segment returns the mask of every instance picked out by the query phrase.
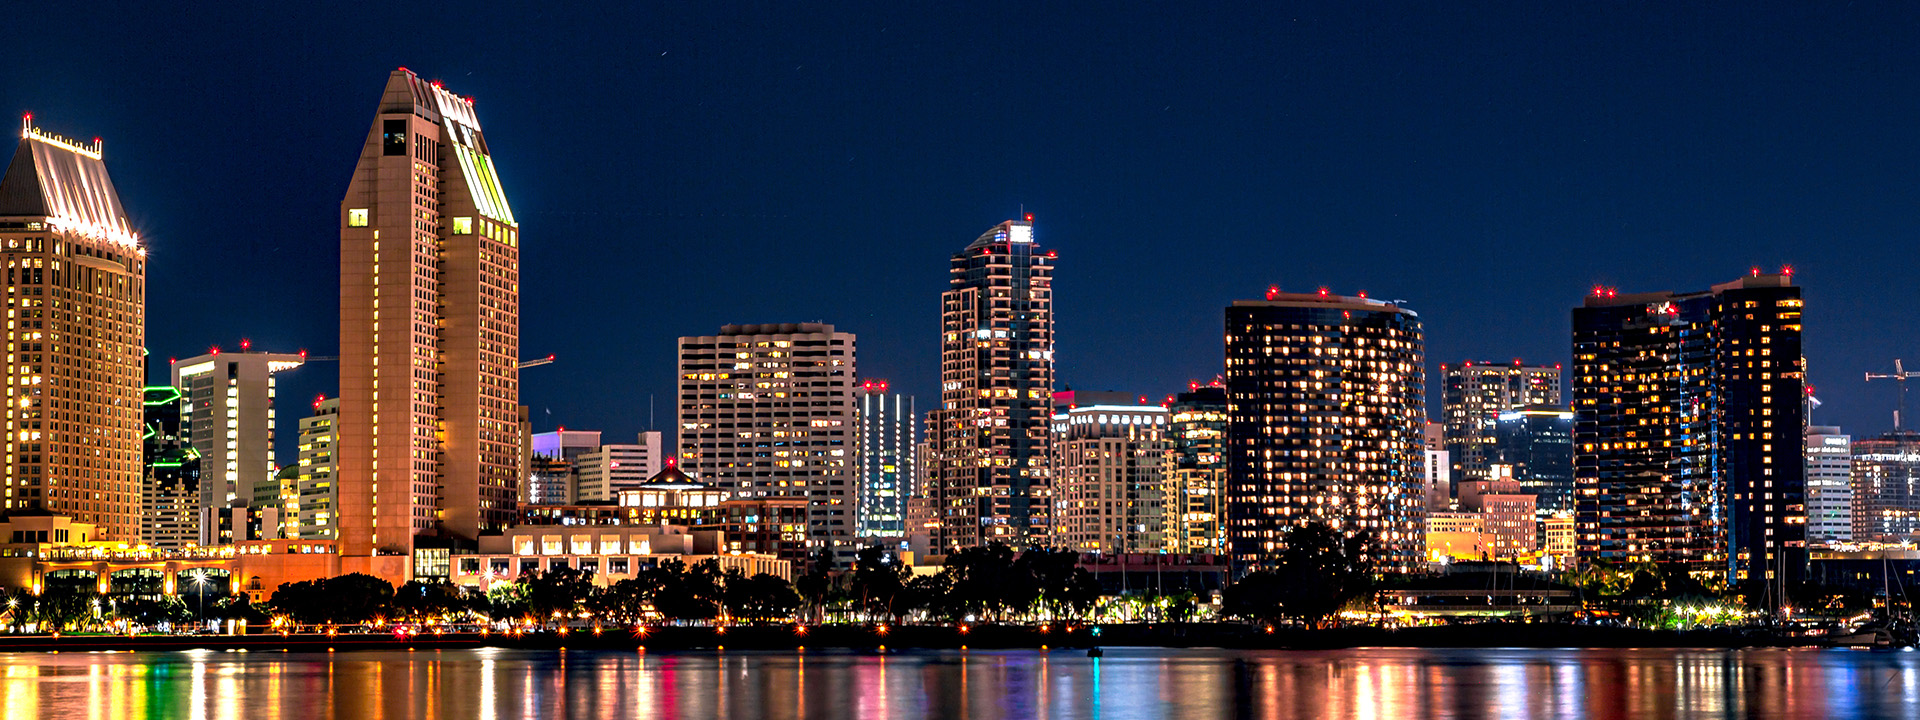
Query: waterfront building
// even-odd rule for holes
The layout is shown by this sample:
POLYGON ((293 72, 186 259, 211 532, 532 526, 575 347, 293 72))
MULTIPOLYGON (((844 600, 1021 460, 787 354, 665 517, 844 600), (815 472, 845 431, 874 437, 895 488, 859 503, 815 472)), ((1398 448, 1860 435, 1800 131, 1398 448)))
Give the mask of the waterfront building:
POLYGON ((335 476, 339 548, 345 555, 412 554, 416 537, 434 537, 432 545, 473 544, 483 531, 504 528, 515 514, 522 471, 518 376, 519 326, 518 228, 472 102, 401 68, 390 74, 341 205, 340 390, 335 476))
POLYGON ((1576 533, 1576 523, 1571 511, 1563 511, 1540 519, 1540 549, 1556 568, 1567 568, 1572 566, 1576 559, 1577 548, 1576 533))
POLYGON ((1171 444, 1172 464, 1169 485, 1174 504, 1169 508, 1169 552, 1180 553, 1225 553, 1227 395, 1223 385, 1196 386, 1178 395, 1168 407, 1168 440, 1171 444))
POLYGON ((185 440, 185 428, 190 422, 190 406, 179 389, 169 386, 144 388, 143 410, 145 429, 143 440, 144 475, 138 543, 169 550, 199 543, 199 494, 200 472, 199 453, 185 440))
POLYGON ((927 418, 932 453, 928 487, 931 522, 929 544, 933 555, 1001 540, 1015 545, 1044 544, 1051 538, 1049 424, 1053 406, 1054 350, 1051 280, 1057 253, 1039 249, 1031 216, 992 227, 951 258, 949 284, 941 299, 941 400, 927 418))
POLYGON ((1424 352, 1421 323, 1414 312, 1395 303, 1327 293, 1297 294, 1273 290, 1262 300, 1236 301, 1226 309, 1225 378, 1228 397, 1228 539, 1235 566, 1243 570, 1274 561, 1284 547, 1287 530, 1309 522, 1323 522, 1346 534, 1371 533, 1382 571, 1411 572, 1423 562, 1424 473, 1420 467, 1425 429, 1424 352))
POLYGON ((312 540, 333 539, 337 536, 336 513, 338 493, 334 483, 335 453, 339 399, 322 397, 314 402, 312 414, 298 422, 297 473, 296 480, 298 538, 312 540))
POLYGON ((303 354, 255 352, 243 339, 240 352, 223 352, 215 346, 208 354, 172 361, 171 368, 172 385, 182 390, 191 406, 191 422, 184 427, 185 439, 201 454, 202 474, 198 511, 202 515, 200 545, 211 545, 221 541, 212 529, 218 525, 214 515, 226 512, 234 502, 255 502, 257 498, 278 503, 277 467, 274 462, 276 374, 299 367, 306 361, 303 354))
POLYGON ((864 538, 899 538, 906 534, 906 506, 912 483, 917 476, 918 418, 913 397, 890 390, 887 379, 862 380, 858 389, 860 419, 858 514, 857 536, 864 538))
POLYGON ((1807 539, 1809 543, 1829 543, 1850 541, 1853 537, 1852 514, 1852 470, 1853 462, 1851 438, 1836 426, 1808 426, 1805 433, 1806 473, 1807 539))
POLYGON ((1851 522, 1854 541, 1907 542, 1920 538, 1920 501, 1920 433, 1907 430, 1896 430, 1876 437, 1853 441, 1851 522))
POLYGON ((102 143, 81 144, 33 128, 28 117, 15 153, 0 180, 0 252, 5 255, 9 350, 0 369, 9 379, 3 413, 9 434, 0 481, 5 482, 1 510, 44 510, 96 526, 101 537, 130 543, 139 539, 144 475, 142 459, 146 251, 125 212, 104 163, 102 143))
POLYGON ((1756 588, 1756 603, 1767 606, 1783 597, 1777 584, 1797 581, 1804 568, 1805 519, 1803 421, 1804 375, 1801 345, 1801 293, 1789 275, 1756 272, 1750 276, 1692 293, 1657 292, 1627 295, 1598 287, 1573 314, 1576 520, 1581 561, 1682 563, 1704 578, 1738 583, 1766 578, 1766 589, 1756 588))
POLYGON ((1466 361, 1462 363, 1440 365, 1443 381, 1444 447, 1453 463, 1453 477, 1460 482, 1489 479, 1489 467, 1498 462, 1498 421, 1502 414, 1527 406, 1562 404, 1561 366, 1528 365, 1516 358, 1511 364, 1466 361))
POLYGON ((850 562, 855 551, 858 432, 859 420, 855 395, 856 337, 823 323, 726 325, 716 335, 679 338, 679 453, 681 468, 738 498, 790 497, 805 500, 809 516, 807 532, 811 549, 832 551, 841 562, 850 562))
POLYGON ((1169 483, 1172 444, 1167 437, 1168 408, 1139 405, 1085 405, 1054 415, 1051 446, 1056 459, 1052 470, 1054 507, 1051 512, 1057 534, 1054 545, 1083 553, 1155 553, 1171 551, 1167 536, 1169 501, 1179 498, 1169 483))
POLYGON ((589 573, 589 581, 598 588, 633 578, 665 562, 678 561, 690 567, 712 560, 723 574, 736 570, 747 576, 765 573, 791 581, 796 565, 768 554, 727 551, 730 539, 724 531, 670 525, 636 526, 519 526, 481 538, 478 553, 454 556, 448 582, 485 592, 495 585, 519 582, 524 575, 571 569, 589 573))
POLYGON ((1495 458, 1497 463, 1511 468, 1513 478, 1528 492, 1536 496, 1539 509, 1544 513, 1571 512, 1574 506, 1573 453, 1572 437, 1574 413, 1566 406, 1528 405, 1502 413, 1497 422, 1495 458))
POLYGON ((572 462, 573 497, 576 502, 611 501, 621 491, 637 487, 661 471, 665 462, 662 433, 655 431, 640 432, 636 444, 606 444, 593 450, 576 454, 572 462))

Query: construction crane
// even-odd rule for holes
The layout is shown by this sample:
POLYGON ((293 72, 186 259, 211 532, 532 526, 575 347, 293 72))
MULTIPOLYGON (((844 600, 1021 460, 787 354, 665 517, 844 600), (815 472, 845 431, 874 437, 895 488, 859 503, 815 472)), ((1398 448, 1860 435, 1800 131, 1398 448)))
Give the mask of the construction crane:
POLYGON ((1903 361, 1897 358, 1894 362, 1894 372, 1890 374, 1867 372, 1865 376, 1866 381, 1881 380, 1892 380, 1896 382, 1897 401, 1896 410, 1894 414, 1894 430, 1899 431, 1902 426, 1902 416, 1904 412, 1904 403, 1907 379, 1920 378, 1920 372, 1904 372, 1903 361))
MULTIPOLYGON (((550 354, 549 356, 528 360, 522 360, 517 363, 516 369, 525 369, 550 364, 556 361, 556 355, 550 354)), ((304 350, 299 353, 306 362, 313 362, 338 361, 338 356, 308 356, 304 350)))

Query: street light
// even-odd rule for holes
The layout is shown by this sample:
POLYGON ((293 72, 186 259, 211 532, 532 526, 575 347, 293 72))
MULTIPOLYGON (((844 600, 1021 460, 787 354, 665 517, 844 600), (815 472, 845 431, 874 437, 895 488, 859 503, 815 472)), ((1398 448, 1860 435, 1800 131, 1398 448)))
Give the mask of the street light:
POLYGON ((203 568, 196 572, 196 576, 193 583, 195 585, 199 608, 198 619, 201 623, 203 628, 205 627, 204 608, 204 587, 208 581, 206 572, 203 568))

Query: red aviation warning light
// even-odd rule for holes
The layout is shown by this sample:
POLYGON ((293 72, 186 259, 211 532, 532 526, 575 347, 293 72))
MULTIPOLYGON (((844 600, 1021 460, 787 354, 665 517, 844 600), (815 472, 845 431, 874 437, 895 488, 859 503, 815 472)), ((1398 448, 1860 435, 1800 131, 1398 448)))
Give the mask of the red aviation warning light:
POLYGON ((1317 292, 1320 297, 1326 297, 1330 296, 1330 289, 1325 286, 1319 287, 1317 292))
POLYGON ((240 342, 240 346, 243 352, 249 351, 251 344, 250 339, 244 338, 240 342))
POLYGON ((1024 221, 1031 223, 1034 219, 1034 215, 1031 213, 1024 213, 1024 221))
POLYGON ((1750 270, 1751 276, 1757 277, 1761 274, 1761 270, 1759 266, 1753 266, 1750 270))
POLYGON ((1781 269, 1781 274, 1789 277, 1793 275, 1794 271, 1791 265, 1784 265, 1781 269))
POLYGON ((665 459, 665 463, 668 468, 673 468, 677 467, 678 460, 676 456, 667 456, 665 459))
POLYGON ((1266 292, 1266 299, 1269 301, 1275 300, 1279 291, 1279 287, 1276 285, 1270 285, 1266 292))
POLYGON ((211 355, 216 356, 220 354, 220 349, 217 345, 211 347, 209 351, 211 355))

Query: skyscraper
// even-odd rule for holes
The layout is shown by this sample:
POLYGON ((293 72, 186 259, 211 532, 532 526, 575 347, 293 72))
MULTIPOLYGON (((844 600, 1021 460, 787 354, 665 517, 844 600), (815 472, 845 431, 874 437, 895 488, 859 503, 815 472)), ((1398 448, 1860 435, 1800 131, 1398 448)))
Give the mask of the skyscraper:
POLYGON ((96 525, 99 538, 132 542, 138 538, 142 495, 145 250, 124 211, 104 165, 101 143, 81 144, 32 128, 29 117, 16 152, 0 181, 0 244, 7 266, 8 343, 13 346, 1 367, 8 379, 4 417, 8 425, 4 466, 5 509, 42 509, 96 525))
POLYGON ((1832 426, 1809 426, 1806 430, 1805 448, 1806 462, 1807 538, 1808 542, 1825 542, 1848 541, 1852 539, 1852 467, 1853 463, 1851 438, 1843 433, 1841 428, 1832 426))
POLYGON ((1574 506, 1573 458, 1572 435, 1574 414, 1565 406, 1527 405, 1501 414, 1498 418, 1494 462, 1511 468, 1512 478, 1528 493, 1536 496, 1538 508, 1545 514, 1572 511, 1574 506))
POLYGON ((850 561, 855 551, 858 421, 854 392, 856 372, 856 337, 823 323, 724 325, 716 336, 679 337, 679 467, 713 486, 733 493, 733 498, 792 497, 807 499, 809 550, 831 550, 841 562, 850 561))
POLYGON ((1371 532, 1379 568, 1389 571, 1413 571, 1423 560, 1424 473, 1420 467, 1425 427, 1423 333, 1417 314, 1393 303, 1359 297, 1286 293, 1271 289, 1264 300, 1235 301, 1226 311, 1226 385, 1228 397, 1228 538, 1235 566, 1247 570, 1273 561, 1283 549, 1288 530, 1310 522, 1322 522, 1347 535, 1371 532))
POLYGON ((340 549, 345 555, 411 551, 416 536, 438 536, 448 541, 473 542, 481 530, 506 526, 514 514, 521 468, 518 387, 518 229, 470 98, 460 97, 401 68, 389 77, 341 208, 340 404, 337 474, 340 549))
POLYGON ((1528 405, 1562 405, 1561 369, 1559 365, 1547 366, 1527 365, 1517 359, 1508 364, 1467 361, 1459 364, 1441 364, 1444 381, 1444 447, 1453 463, 1452 475, 1456 483, 1490 479, 1489 466, 1497 461, 1498 418, 1503 414, 1528 405))
POLYGON ((1020 545, 1046 542, 1052 532, 1049 520, 1049 423, 1053 405, 1054 357, 1051 279, 1056 252, 1039 250, 1030 217, 993 226, 951 259, 949 288, 941 296, 941 401, 927 419, 932 458, 928 486, 931 553, 940 554, 997 540, 1020 545))
POLYGON ((173 361, 172 384, 184 392, 191 407, 191 423, 185 427, 185 440, 201 453, 202 479, 200 485, 201 545, 215 544, 213 515, 227 510, 235 500, 257 505, 256 498, 277 498, 279 493, 271 487, 263 493, 258 486, 274 484, 274 474, 278 469, 274 462, 276 373, 299 367, 305 360, 304 355, 254 352, 244 340, 241 352, 221 352, 216 347, 209 354, 173 361))
POLYGON ((338 490, 335 481, 335 456, 338 434, 339 398, 322 398, 314 402, 312 415, 299 420, 298 470, 297 483, 298 505, 297 520, 299 537, 303 539, 332 539, 337 537, 338 490))
POLYGON ((1701 292, 1624 294, 1598 287, 1573 314, 1576 521, 1580 559, 1684 564, 1696 573, 1736 582, 1769 578, 1759 600, 1764 606, 1780 600, 1776 582, 1793 580, 1804 573, 1805 508, 1800 290, 1787 274, 1755 274, 1701 292))
POLYGON ((1056 530, 1056 544, 1079 552, 1154 553, 1168 550, 1168 503, 1179 496, 1171 492, 1169 481, 1172 446, 1167 437, 1168 409, 1149 405, 1085 405, 1056 414, 1053 419, 1053 519, 1056 530))
POLYGON ((907 501, 917 474, 918 418, 913 397, 890 390, 888 380, 863 380, 858 389, 860 418, 858 515, 858 533, 859 537, 899 537, 905 534, 907 501))
POLYGON ((199 542, 199 485, 201 479, 199 453, 185 440, 185 426, 190 423, 189 403, 177 387, 161 386, 144 388, 143 412, 146 425, 143 440, 143 457, 146 469, 143 487, 138 542, 160 548, 175 549, 199 542))
POLYGON ((1168 529, 1170 550, 1179 553, 1220 553, 1225 549, 1227 394, 1222 385, 1196 386, 1187 392, 1178 394, 1168 408, 1168 437, 1173 457, 1170 482, 1175 504, 1169 511, 1176 523, 1168 529))

